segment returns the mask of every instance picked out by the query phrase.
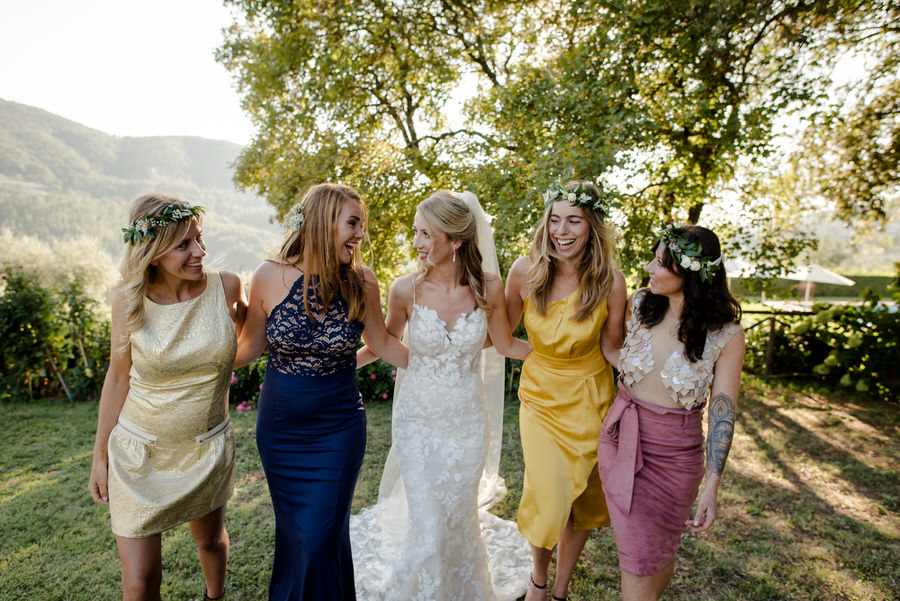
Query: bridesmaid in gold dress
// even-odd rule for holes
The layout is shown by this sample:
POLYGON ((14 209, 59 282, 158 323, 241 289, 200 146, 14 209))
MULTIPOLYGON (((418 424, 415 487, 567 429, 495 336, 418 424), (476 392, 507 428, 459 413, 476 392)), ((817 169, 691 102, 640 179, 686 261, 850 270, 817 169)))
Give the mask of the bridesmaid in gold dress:
POLYGON ((224 510, 234 485, 234 435, 228 419, 228 395, 231 370, 236 350, 236 335, 246 309, 241 281, 236 274, 208 272, 202 267, 206 249, 201 234, 201 210, 173 197, 154 194, 136 198, 131 209, 131 228, 124 229, 126 246, 121 266, 122 280, 112 294, 111 360, 101 395, 89 490, 96 502, 108 505, 121 563, 124 600, 159 600, 162 575, 161 532, 187 522, 196 543, 208 599, 223 599, 229 540, 224 525, 224 510))
POLYGON ((562 186, 555 184, 544 195, 546 209, 536 232, 528 257, 521 257, 513 264, 507 279, 507 313, 513 330, 523 316, 532 352, 523 364, 519 388, 520 408, 520 429, 525 465, 524 485, 518 513, 518 529, 532 545, 533 573, 526 601, 546 600, 552 550, 557 549, 556 578, 551 592, 553 601, 565 601, 572 572, 592 529, 609 524, 609 518, 596 464, 596 446, 603 419, 615 395, 612 370, 600 349, 619 349, 624 339, 625 278, 614 266, 615 231, 604 220, 604 209, 598 188, 591 183, 574 181, 562 186))

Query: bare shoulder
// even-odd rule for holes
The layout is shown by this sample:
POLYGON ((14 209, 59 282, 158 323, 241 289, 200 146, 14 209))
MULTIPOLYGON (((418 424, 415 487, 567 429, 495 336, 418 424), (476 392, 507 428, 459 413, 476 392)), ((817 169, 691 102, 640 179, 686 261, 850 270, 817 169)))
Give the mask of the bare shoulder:
POLYGON ((528 273, 531 264, 528 255, 517 258, 511 267, 507 276, 506 290, 508 294, 514 292, 524 299, 527 294, 526 289, 528 277, 528 273))
POLYGON ((405 305, 411 303, 413 298, 413 290, 415 274, 410 273, 399 277, 392 283, 390 291, 390 297, 396 301, 400 302, 405 305))
POLYGON ((236 303, 241 306, 246 306, 243 283, 239 275, 232 272, 224 271, 220 273, 227 302, 230 306, 236 303))
POLYGON ((517 258, 511 267, 509 273, 510 278, 514 274, 526 274, 530 266, 530 257, 526 255, 517 258))
POLYGON ((233 272, 223 271, 219 273, 227 294, 236 293, 240 291, 243 284, 239 275, 233 272))
POLYGON ((261 263, 254 271, 252 278, 254 280, 267 280, 279 275, 282 274, 286 266, 285 264, 277 262, 273 260, 266 260, 261 263))
POLYGON ((362 268, 362 273, 364 277, 364 288, 367 292, 367 294, 375 294, 380 295, 380 284, 373 270, 369 267, 364 265, 362 268))
POLYGON ((745 334, 744 330, 742 326, 739 322, 734 322, 733 326, 734 328, 734 332, 731 338, 725 346, 732 345, 743 349, 746 343, 745 338, 745 334))
POLYGON ((495 290, 503 291, 503 282, 501 278, 497 275, 492 273, 484 273, 486 290, 490 293, 495 290))
POLYGON ((377 277, 374 272, 369 266, 363 265, 361 268, 363 274, 366 282, 373 282, 378 283, 377 277))

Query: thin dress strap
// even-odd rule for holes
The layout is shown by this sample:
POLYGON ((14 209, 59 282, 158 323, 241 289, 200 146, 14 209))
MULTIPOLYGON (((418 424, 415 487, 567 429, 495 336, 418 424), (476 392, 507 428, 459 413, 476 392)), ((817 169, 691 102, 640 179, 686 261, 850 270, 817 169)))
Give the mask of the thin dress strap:
MULTIPOLYGON (((416 281, 415 274, 411 274, 411 285, 412 289, 413 307, 414 312, 416 308, 416 298, 415 294, 416 286, 416 281)), ((410 318, 407 323, 407 335, 408 337, 408 332, 411 322, 410 318)))

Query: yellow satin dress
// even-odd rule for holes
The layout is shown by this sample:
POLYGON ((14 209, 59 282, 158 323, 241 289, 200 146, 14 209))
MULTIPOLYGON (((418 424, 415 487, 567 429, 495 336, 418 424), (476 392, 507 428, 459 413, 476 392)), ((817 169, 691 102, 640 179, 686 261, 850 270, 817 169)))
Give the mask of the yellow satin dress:
POLYGON ((169 305, 159 305, 145 298, 146 322, 131 338, 130 390, 109 439, 109 493, 112 530, 117 535, 129 538, 147 537, 204 516, 224 505, 233 493, 235 464, 234 434, 228 419, 228 398, 232 365, 236 351, 236 329, 229 312, 221 278, 218 273, 207 273, 207 288, 196 298, 169 305))
POLYGON ((609 524, 609 516, 597 469, 597 443, 602 427, 602 421, 615 396, 613 372, 600 351, 600 336, 608 311, 605 298, 584 321, 573 320, 579 293, 577 289, 567 297, 547 304, 546 315, 540 315, 528 297, 524 303, 524 322, 533 351, 524 361, 518 393, 520 401, 520 429, 525 465, 523 492, 518 512, 518 527, 523 536, 536 547, 553 549, 571 513, 575 530, 588 530, 609 524))

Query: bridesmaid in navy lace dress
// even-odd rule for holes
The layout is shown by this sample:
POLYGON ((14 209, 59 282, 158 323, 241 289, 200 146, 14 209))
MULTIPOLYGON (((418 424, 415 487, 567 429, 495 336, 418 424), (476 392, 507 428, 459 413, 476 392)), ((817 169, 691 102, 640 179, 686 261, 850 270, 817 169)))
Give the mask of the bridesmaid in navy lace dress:
POLYGON ((256 358, 268 344, 269 357, 258 408, 257 443, 275 511, 276 541, 269 595, 270 601, 349 600, 356 599, 349 533, 350 506, 366 443, 366 421, 356 382, 356 352, 360 338, 388 361, 405 368, 408 350, 386 331, 380 307, 378 282, 370 269, 361 265, 358 246, 364 235, 366 211, 359 194, 350 187, 328 183, 313 186, 284 218, 288 234, 277 259, 260 264, 251 281, 247 321, 240 336, 236 367, 256 358))

